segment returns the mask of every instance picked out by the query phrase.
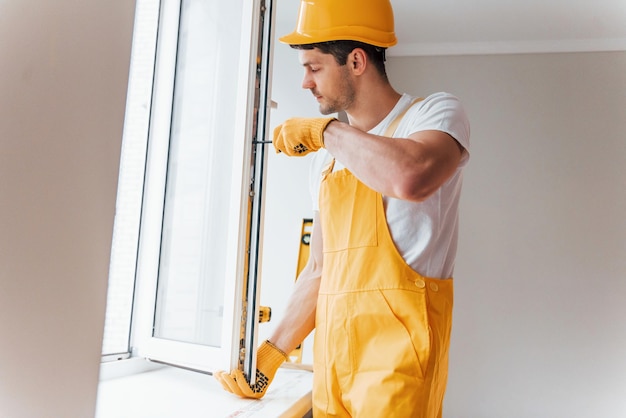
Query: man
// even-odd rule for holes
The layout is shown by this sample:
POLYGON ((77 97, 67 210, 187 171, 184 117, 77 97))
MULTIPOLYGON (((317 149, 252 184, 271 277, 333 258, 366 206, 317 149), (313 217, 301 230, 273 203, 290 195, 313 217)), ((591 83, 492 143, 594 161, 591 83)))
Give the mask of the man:
POLYGON ((312 164, 312 192, 315 205, 310 257, 297 282, 285 316, 270 339, 261 345, 257 355, 259 380, 251 387, 240 371, 215 373, 224 388, 240 396, 262 397, 279 366, 302 340, 315 328, 313 410, 315 417, 441 417, 446 382, 452 313, 452 277, 457 240, 459 199, 463 169, 469 157, 469 124, 459 100, 446 93, 435 93, 422 100, 396 92, 389 82, 384 67, 385 49, 396 44, 390 0, 301 0, 297 30, 279 40, 297 49, 305 73, 302 87, 312 92, 324 116, 345 110, 349 124, 330 118, 292 118, 274 130, 274 147, 290 157, 317 151, 312 164))

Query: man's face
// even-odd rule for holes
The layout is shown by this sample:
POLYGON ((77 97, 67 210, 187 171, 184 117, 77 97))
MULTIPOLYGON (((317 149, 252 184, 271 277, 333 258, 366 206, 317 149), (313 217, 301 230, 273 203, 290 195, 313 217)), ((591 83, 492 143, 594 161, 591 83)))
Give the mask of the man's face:
POLYGON ((311 91, 319 104, 320 113, 326 115, 348 109, 355 99, 355 89, 351 74, 347 65, 339 65, 332 55, 320 52, 318 48, 310 50, 299 50, 299 56, 300 62, 304 69, 304 75, 302 87, 311 91))

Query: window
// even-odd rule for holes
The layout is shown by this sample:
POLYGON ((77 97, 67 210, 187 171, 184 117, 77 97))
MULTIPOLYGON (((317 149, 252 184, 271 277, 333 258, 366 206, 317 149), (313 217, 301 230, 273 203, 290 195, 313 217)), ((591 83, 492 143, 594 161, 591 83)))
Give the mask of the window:
POLYGON ((119 177, 114 230, 112 242, 106 314, 102 352, 104 359, 120 359, 130 357, 130 336, 140 223, 149 126, 159 13, 159 1, 151 0, 139 0, 136 4, 133 43, 128 88, 119 177))
POLYGON ((132 349, 134 355, 204 371, 241 367, 252 375, 258 311, 256 280, 261 225, 263 170, 266 157, 264 142, 268 106, 269 52, 272 8, 270 1, 250 0, 211 2, 196 0, 139 0, 137 4, 136 20, 110 274, 109 297, 103 354, 121 358, 132 349))

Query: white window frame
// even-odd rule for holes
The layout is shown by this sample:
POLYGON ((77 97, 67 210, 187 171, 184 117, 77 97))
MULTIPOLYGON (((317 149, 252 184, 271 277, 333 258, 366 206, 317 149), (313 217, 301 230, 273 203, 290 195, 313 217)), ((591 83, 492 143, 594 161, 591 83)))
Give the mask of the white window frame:
MULTIPOLYGON (((260 243, 262 239, 263 187, 264 183, 263 168, 267 158, 265 147, 268 126, 271 56, 273 9, 271 0, 244 0, 240 54, 240 63, 249 63, 238 67, 237 104, 232 172, 233 187, 239 187, 241 192, 234 193, 229 204, 230 212, 240 214, 233 217, 228 226, 227 277, 225 283, 223 321, 220 347, 212 347, 157 338, 153 335, 165 186, 167 172, 169 143, 181 0, 161 0, 157 31, 152 35, 158 39, 154 65, 154 83, 150 97, 133 105, 144 106, 151 102, 150 122, 145 136, 137 135, 135 141, 144 141, 148 138, 140 229, 135 276, 134 306, 130 342, 133 357, 139 357, 205 372, 242 368, 253 380, 255 368, 254 349, 257 345, 257 333, 260 279, 260 243)), ((131 68, 129 92, 133 89, 132 73, 142 69, 131 68)), ((137 8, 142 3, 153 3, 158 0, 139 0, 137 8)), ((133 109, 127 108, 127 115, 133 115, 133 109)), ((151 68, 144 68, 149 74, 151 68)))
POLYGON ((160 2, 156 0, 138 0, 136 4, 133 41, 130 66, 119 174, 115 217, 109 274, 107 314, 105 324, 102 362, 126 359, 130 357, 130 337, 132 318, 142 202, 151 107, 160 2))

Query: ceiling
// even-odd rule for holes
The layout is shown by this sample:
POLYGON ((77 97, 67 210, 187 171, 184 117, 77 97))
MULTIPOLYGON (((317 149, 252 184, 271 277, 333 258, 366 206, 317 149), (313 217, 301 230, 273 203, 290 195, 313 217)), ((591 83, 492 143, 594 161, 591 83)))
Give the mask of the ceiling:
MULTIPOLYGON (((389 50, 389 55, 444 55, 551 52, 626 51, 626 0, 406 0, 391 0, 394 8, 396 31, 399 43, 389 50)), ((276 0, 277 29, 278 35, 292 31, 295 26, 300 0, 276 0)))

